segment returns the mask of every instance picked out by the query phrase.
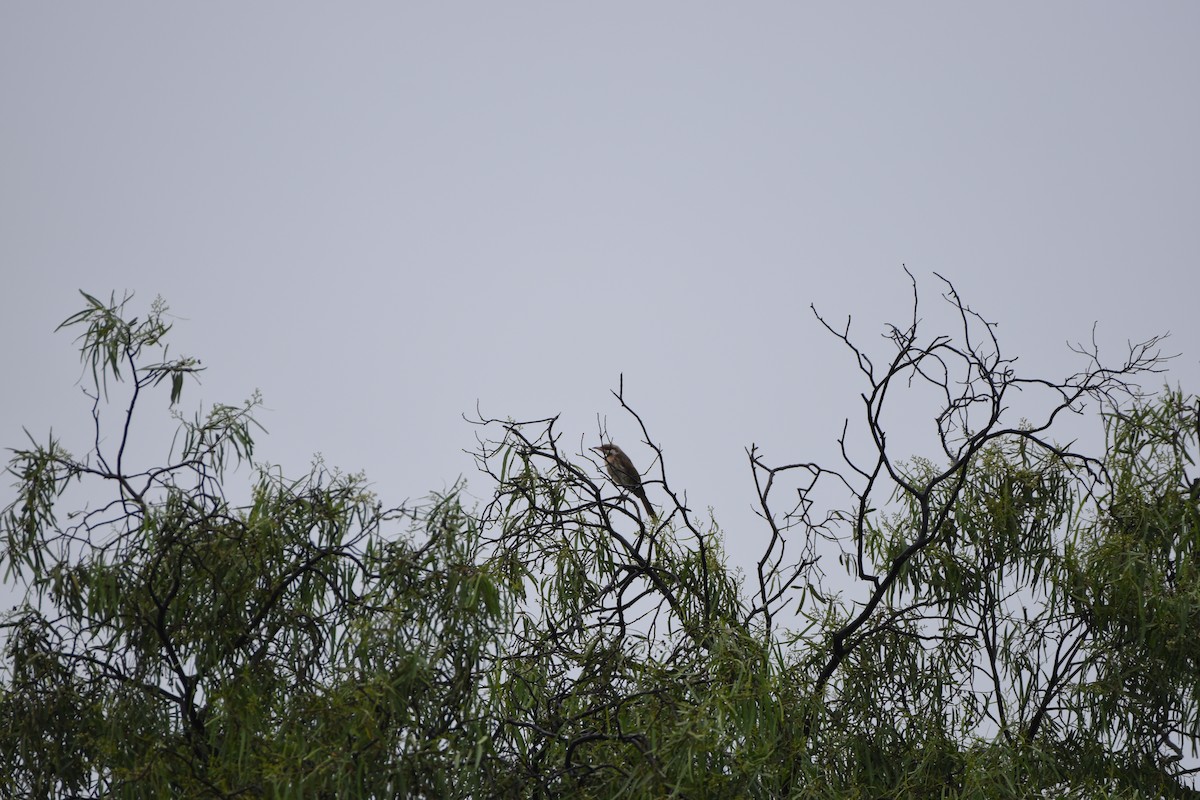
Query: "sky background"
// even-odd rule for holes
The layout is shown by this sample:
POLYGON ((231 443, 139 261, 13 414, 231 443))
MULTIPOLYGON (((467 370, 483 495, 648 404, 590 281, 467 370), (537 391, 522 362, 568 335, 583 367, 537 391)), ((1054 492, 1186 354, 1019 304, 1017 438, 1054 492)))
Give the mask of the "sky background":
MULTIPOLYGON (((737 563, 750 564, 768 537, 752 515, 753 488, 743 448, 758 442, 769 461, 834 460, 843 418, 860 419, 863 384, 847 351, 815 322, 810 303, 883 358, 885 324, 912 316, 906 264, 918 279, 929 335, 951 331, 935 272, 948 277, 971 306, 998 323, 1001 345, 1025 375, 1061 379, 1085 365, 1066 345, 1096 335, 1103 353, 1119 359, 1127 342, 1170 331, 1166 349, 1180 354, 1164 379, 1200 391, 1200 3, 1171 3, 338 3, 8 3, 0 4, 0 368, 0 446, 54 429, 75 454, 87 451, 89 416, 72 335, 53 328, 82 305, 78 294, 134 291, 137 314, 161 294, 177 317, 173 350, 203 359, 203 383, 185 387, 183 410, 264 395, 259 457, 301 474, 318 451, 329 465, 366 473, 383 501, 394 504, 451 486, 461 474, 476 498, 490 490, 468 455, 477 432, 462 415, 534 418, 560 413, 566 446, 597 444, 597 418, 641 466, 651 455, 610 394, 623 374, 626 395, 663 449, 672 483, 699 512, 711 506, 737 563)), ((937 409, 914 397, 896 420, 927 428, 937 409)), ((138 443, 159 462, 169 442, 155 433, 138 443)), ((165 391, 146 410, 163 418, 165 391)))

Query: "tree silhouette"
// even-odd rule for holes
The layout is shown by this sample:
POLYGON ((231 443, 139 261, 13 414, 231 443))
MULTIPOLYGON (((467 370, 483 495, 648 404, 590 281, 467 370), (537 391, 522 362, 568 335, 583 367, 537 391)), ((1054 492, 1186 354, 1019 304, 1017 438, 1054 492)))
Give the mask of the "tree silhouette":
POLYGON ((1157 338, 1134 346, 1115 364, 1103 363, 1095 346, 1076 348, 1084 368, 1059 381, 1024 376, 1001 350, 994 328, 942 280, 952 332, 926 335, 914 278, 910 321, 887 329, 882 356, 818 314, 817 321, 846 346, 864 379, 861 416, 841 426, 842 464, 770 463, 761 445, 746 449, 767 542, 749 576, 730 569, 717 523, 696 514, 671 478, 667 456, 619 387, 613 396, 655 456, 643 478, 662 512, 644 516, 604 475, 604 464, 557 417, 524 421, 477 417, 477 460, 487 500, 467 509, 458 488, 414 505, 387 506, 364 480, 318 464, 297 478, 254 461, 257 398, 187 417, 175 410, 200 362, 168 355, 164 304, 131 318, 128 299, 92 298, 63 325, 79 332, 95 435, 78 458, 51 436, 12 451, 17 494, 0 521, 5 572, 25 599, 5 617, 0 712, 0 796, 389 797, 868 797, 1189 796, 1200 723, 1200 645, 1192 634, 1200 620, 1200 479, 1192 473, 1200 434, 1200 402, 1176 389, 1146 396, 1137 382, 1164 369, 1157 338), (179 432, 158 463, 138 464, 128 443, 162 388, 179 432), (1106 443, 1094 452, 1055 440, 1064 417, 1087 414, 1103 420, 1106 443), (900 451, 916 428, 925 419, 930 452, 900 451))

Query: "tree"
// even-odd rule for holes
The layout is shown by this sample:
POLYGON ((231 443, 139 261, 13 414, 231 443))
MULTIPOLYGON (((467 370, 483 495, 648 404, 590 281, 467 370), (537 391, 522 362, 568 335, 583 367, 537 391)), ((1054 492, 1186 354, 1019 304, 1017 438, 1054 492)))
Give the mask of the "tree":
POLYGON ((474 510, 462 506, 458 489, 416 505, 386 506, 355 476, 317 465, 297 479, 254 462, 255 400, 178 420, 176 446, 157 464, 133 466, 128 443, 154 387, 167 383, 173 408, 200 362, 168 356, 164 305, 129 319, 128 300, 87 301, 63 326, 77 329, 90 380, 95 437, 78 459, 52 438, 12 451, 18 493, 0 521, 6 575, 24 587, 26 601, 8 615, 0 688, 0 796, 709 797, 862 797, 1188 796, 1200 727, 1200 646, 1189 633, 1200 620, 1200 581, 1194 555, 1200 524, 1200 479, 1190 473, 1200 437, 1200 402, 1175 390, 1144 396, 1135 381, 1163 369, 1157 339, 1133 346, 1120 364, 1103 365, 1095 348, 1080 349, 1085 369, 1059 382, 1019 376, 987 323, 944 284, 957 332, 924 337, 914 279, 911 321, 890 328, 884 360, 817 316, 848 348, 865 378, 862 422, 842 427, 843 466, 770 462, 757 445, 747 450, 768 543, 751 577, 729 570, 716 522, 696 516, 669 479, 668 462, 620 388, 613 394, 658 456, 644 483, 664 506, 655 519, 610 482, 582 445, 566 447, 558 418, 524 421, 479 418, 477 459, 491 499, 474 510), (896 453, 895 398, 907 391, 930 402, 934 453, 896 453), (1062 418, 1095 408, 1105 424, 1106 447, 1094 454, 1054 440, 1062 418), (237 498, 237 464, 248 465, 252 484, 237 498), (118 414, 112 446, 100 434, 114 408, 118 414))

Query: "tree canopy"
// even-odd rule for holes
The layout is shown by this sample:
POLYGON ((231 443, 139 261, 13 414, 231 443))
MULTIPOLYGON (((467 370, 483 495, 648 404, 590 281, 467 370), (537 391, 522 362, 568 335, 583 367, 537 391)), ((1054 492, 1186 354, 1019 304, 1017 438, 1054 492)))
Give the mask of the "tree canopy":
POLYGON ((1131 346, 1115 364, 1080 346, 1080 371, 1056 380, 1020 374, 989 323, 942 282, 955 327, 926 334, 914 280, 910 319, 888 327, 882 356, 817 315, 861 371, 862 407, 841 427, 842 463, 771 462, 757 445, 746 448, 764 547, 753 571, 732 570, 718 524, 691 509, 670 476, 668 455, 620 389, 613 394, 656 457, 643 482, 659 512, 648 516, 585 448, 566 446, 559 419, 478 419, 476 505, 465 506, 461 487, 415 504, 389 505, 358 476, 317 464, 298 476, 255 461, 257 398, 187 416, 178 410, 200 362, 168 354, 170 327, 160 300, 136 318, 129 298, 86 301, 61 327, 78 332, 95 436, 70 451, 54 436, 34 436, 11 452, 16 497, 0 517, 0 566, 23 600, 3 618, 0 707, 0 797, 862 798, 1193 797, 1200 727, 1200 547, 1200 400, 1175 388, 1148 394, 1139 385, 1164 369, 1157 339, 1131 346), (897 453, 896 396, 918 390, 938 452, 897 453), (148 410, 170 406, 179 430, 153 463, 135 463, 127 444, 148 410), (1106 435, 1094 450, 1057 441, 1064 418, 1097 414, 1106 435))

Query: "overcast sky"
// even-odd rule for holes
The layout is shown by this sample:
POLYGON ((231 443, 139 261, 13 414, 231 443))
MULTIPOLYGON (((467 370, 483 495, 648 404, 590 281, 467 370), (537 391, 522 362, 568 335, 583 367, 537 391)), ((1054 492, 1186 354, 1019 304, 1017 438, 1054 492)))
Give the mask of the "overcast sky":
MULTIPOLYGON (((624 372, 626 394, 664 450, 670 475, 698 511, 711 505, 740 561, 758 552, 767 535, 750 514, 753 492, 742 449, 756 441, 773 461, 832 459, 843 417, 860 415, 852 359, 812 318, 810 303, 882 354, 884 322, 907 320, 911 293, 902 263, 917 275, 933 335, 941 272, 978 311, 999 323, 1000 343, 1026 373, 1058 379, 1083 366, 1065 345, 1092 335, 1116 358, 1126 341, 1171 331, 1168 349, 1181 353, 1166 379, 1200 391, 1200 3, 1173 3, 203 3, 3 3, 0 8, 0 375, 0 446, 20 445, 22 425, 41 437, 52 425, 73 452, 86 452, 87 405, 75 384, 81 373, 71 336, 52 329, 81 305, 77 292, 135 291, 139 314, 160 293, 178 317, 175 350, 201 357, 209 371, 185 390, 183 406, 240 401, 259 388, 266 405, 260 455, 296 474, 320 451, 329 464, 366 472, 385 502, 447 488, 462 474, 486 495, 467 455, 476 435, 463 413, 531 418, 560 413, 568 443, 596 444, 597 414, 638 464, 650 457, 609 393, 624 372)), ((925 426, 937 410, 913 404, 913 419, 925 426)))

